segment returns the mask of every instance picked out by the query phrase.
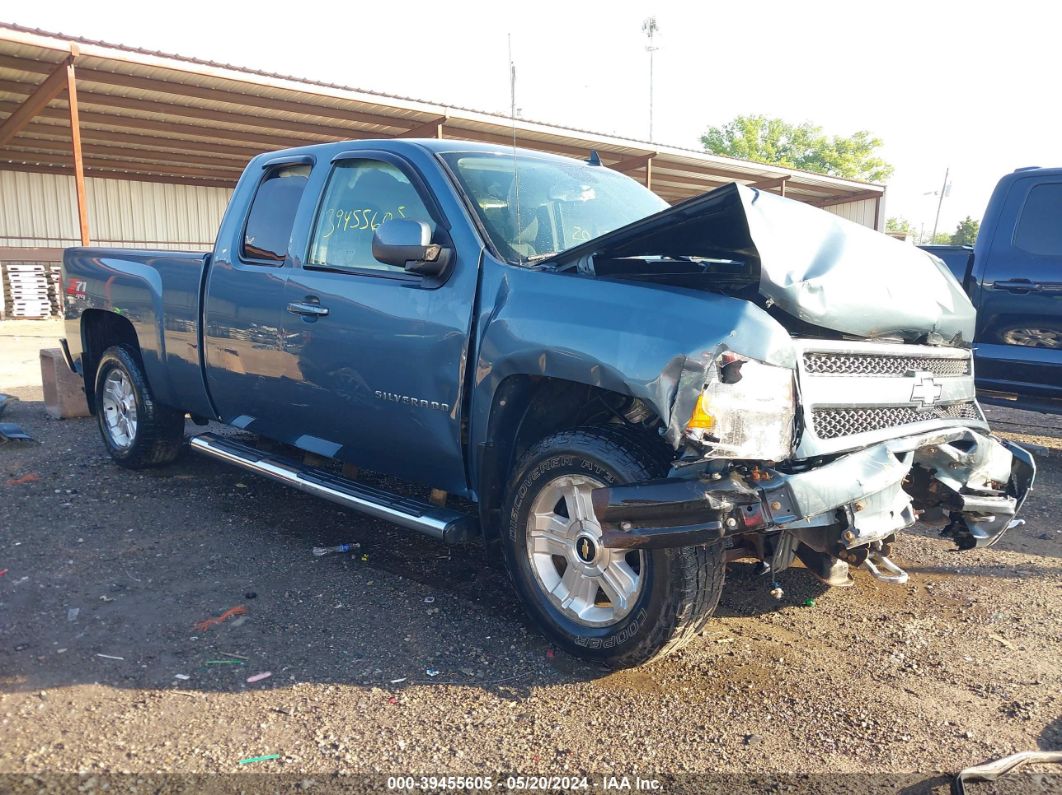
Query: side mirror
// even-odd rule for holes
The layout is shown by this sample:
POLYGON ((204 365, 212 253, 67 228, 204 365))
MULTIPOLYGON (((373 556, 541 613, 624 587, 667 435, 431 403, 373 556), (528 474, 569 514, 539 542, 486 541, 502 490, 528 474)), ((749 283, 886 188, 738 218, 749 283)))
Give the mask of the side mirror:
POLYGON ((380 262, 402 268, 411 273, 426 275, 438 275, 445 270, 449 259, 449 250, 431 242, 431 229, 427 223, 408 219, 393 219, 383 222, 375 231, 372 242, 372 253, 374 258, 380 262))

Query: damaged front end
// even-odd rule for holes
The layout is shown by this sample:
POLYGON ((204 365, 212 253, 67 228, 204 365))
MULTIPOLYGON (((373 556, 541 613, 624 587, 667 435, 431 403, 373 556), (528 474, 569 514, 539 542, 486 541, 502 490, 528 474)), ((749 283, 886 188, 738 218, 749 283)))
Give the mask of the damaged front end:
POLYGON ((962 549, 991 545, 1017 521, 1014 517, 1032 486, 1036 466, 1024 449, 991 435, 975 400, 969 349, 905 345, 797 341, 796 370, 763 364, 727 351, 717 355, 708 369, 705 386, 689 408, 685 450, 666 479, 600 489, 592 494, 606 547, 647 548, 709 543, 725 539, 732 559, 751 556, 778 572, 798 558, 819 577, 833 586, 849 583, 848 565, 865 566, 876 578, 903 583, 907 575, 887 557, 896 534, 919 520, 936 525, 962 549))
POLYGON ((912 247, 818 209, 743 186, 731 185, 697 197, 564 252, 554 260, 554 268, 606 279, 649 282, 677 290, 702 290, 744 300, 747 308, 741 318, 768 317, 787 333, 767 338, 739 327, 687 356, 669 402, 657 400, 662 436, 679 454, 667 479, 600 489, 592 496, 606 546, 625 548, 676 546, 726 540, 733 558, 750 555, 777 571, 798 557, 827 583, 848 583, 847 565, 864 565, 878 578, 898 583, 907 577, 887 556, 896 533, 917 521, 934 522, 963 549, 993 544, 1010 525, 1032 485, 1036 467, 1025 450, 993 437, 976 400, 971 348, 976 312, 965 293, 941 262, 912 247))

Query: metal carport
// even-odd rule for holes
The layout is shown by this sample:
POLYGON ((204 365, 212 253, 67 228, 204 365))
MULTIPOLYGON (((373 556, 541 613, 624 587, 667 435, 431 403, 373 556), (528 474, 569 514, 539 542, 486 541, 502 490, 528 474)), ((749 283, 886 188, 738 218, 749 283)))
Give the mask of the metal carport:
MULTIPOLYGON (((131 245, 178 244, 193 241, 153 239, 161 234, 98 234, 91 222, 107 212, 104 193, 133 183, 215 189, 212 193, 183 190, 159 203, 191 216, 201 213, 200 227, 212 227, 225 194, 235 183, 246 161, 257 152, 316 142, 387 137, 443 137, 509 144, 582 158, 595 149, 605 164, 640 180, 673 203, 734 180, 822 207, 870 227, 883 228, 884 187, 711 155, 693 150, 659 145, 443 105, 46 32, 0 23, 0 259, 52 260, 63 245, 101 241, 131 245), (4 174, 63 174, 63 184, 50 190, 72 194, 52 199, 43 212, 65 213, 70 205, 76 219, 75 236, 37 230, 31 207, 40 186, 4 187, 4 174), (22 202, 22 227, 13 233, 11 217, 22 202), (197 209, 207 198, 208 210, 197 209)), ((200 228, 194 243, 205 244, 207 233, 200 228)), ((128 201, 124 207, 138 207, 146 202, 128 201)))

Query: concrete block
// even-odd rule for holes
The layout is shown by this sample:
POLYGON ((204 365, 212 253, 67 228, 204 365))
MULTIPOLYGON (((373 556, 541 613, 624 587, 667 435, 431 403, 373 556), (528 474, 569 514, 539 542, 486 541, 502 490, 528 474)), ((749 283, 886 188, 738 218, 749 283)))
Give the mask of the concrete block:
POLYGON ((40 364, 45 406, 48 415, 58 419, 90 416, 84 391, 82 378, 70 370, 60 348, 40 350, 40 364))

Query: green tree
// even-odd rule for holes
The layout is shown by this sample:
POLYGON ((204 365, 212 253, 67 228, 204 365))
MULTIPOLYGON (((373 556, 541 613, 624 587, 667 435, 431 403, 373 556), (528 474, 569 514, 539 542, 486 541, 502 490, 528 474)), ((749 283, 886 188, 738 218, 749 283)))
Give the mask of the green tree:
POLYGON ((892 217, 887 219, 886 224, 886 231, 889 232, 903 233, 909 235, 913 235, 915 231, 910 223, 906 218, 900 217, 892 217))
POLYGON ((952 244, 952 235, 946 232, 940 232, 933 236, 930 242, 935 245, 948 245, 952 244))
POLYGON ((884 143, 865 129, 848 136, 827 136, 821 128, 808 122, 794 125, 783 120, 762 115, 740 115, 720 127, 709 127, 701 140, 706 151, 721 155, 846 178, 884 183, 891 175, 894 168, 875 153, 884 143))
POLYGON ((950 243, 953 245, 962 245, 971 246, 975 244, 979 229, 979 221, 968 216, 957 224, 955 233, 950 236, 950 243))

